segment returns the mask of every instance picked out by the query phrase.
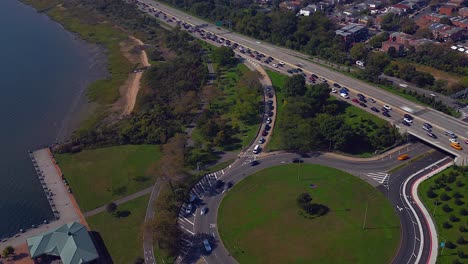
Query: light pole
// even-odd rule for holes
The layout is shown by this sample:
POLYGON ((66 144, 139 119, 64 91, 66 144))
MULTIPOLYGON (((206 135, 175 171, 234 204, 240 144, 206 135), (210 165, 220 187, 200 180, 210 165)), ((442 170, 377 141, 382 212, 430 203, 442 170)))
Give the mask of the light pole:
POLYGON ((431 93, 430 96, 431 96, 433 101, 433 105, 432 107, 434 110, 435 106, 435 101, 436 103, 435 98, 438 96, 436 95, 431 93))
POLYGON ((367 217, 368 205, 368 198, 367 196, 366 205, 364 218, 363 227, 362 226, 363 230, 365 230, 365 226, 367 217))

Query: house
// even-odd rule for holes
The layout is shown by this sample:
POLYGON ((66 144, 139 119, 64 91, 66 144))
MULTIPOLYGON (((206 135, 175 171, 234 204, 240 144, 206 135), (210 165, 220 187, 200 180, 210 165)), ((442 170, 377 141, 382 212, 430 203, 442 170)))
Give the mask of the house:
POLYGON ((366 3, 369 9, 374 10, 378 9, 382 7, 382 2, 380 1, 368 0, 370 1, 365 2, 365 5, 366 3))
POLYGON ((393 13, 397 15, 402 15, 406 13, 405 9, 401 9, 401 8, 394 6, 390 6, 392 7, 387 8, 385 13, 393 13))
POLYGON ((399 55, 403 54, 405 47, 403 44, 395 42, 388 41, 384 41, 383 43, 382 41, 382 46, 381 50, 386 53, 389 53, 389 50, 391 50, 391 48, 394 48, 397 54, 399 55))
POLYGON ((314 4, 311 4, 307 6, 301 9, 300 8, 299 15, 305 16, 308 16, 316 12, 319 10, 318 6, 314 4))
POLYGON ((430 25, 429 25, 428 29, 431 31, 434 38, 435 39, 442 42, 453 41, 458 41, 462 39, 466 36, 466 30, 462 28, 456 27, 451 26, 439 23, 434 23, 430 25))
POLYGON ((454 26, 462 28, 466 30, 468 29, 468 18, 456 17, 454 17, 450 19, 450 20, 454 26))
POLYGON ((425 39, 417 39, 413 36, 402 32, 395 32, 390 35, 388 40, 382 43, 382 51, 387 52, 392 46, 400 55, 403 51, 402 50, 406 49, 412 46, 414 47, 418 47, 418 46, 430 43, 435 43, 431 40, 425 39))
POLYGON ((363 41, 363 40, 367 39, 368 34, 368 30, 365 26, 358 24, 354 24, 352 23, 346 26, 345 26, 340 29, 335 31, 336 35, 341 36, 345 42, 345 43, 349 44, 355 42, 363 41))
POLYGON ((451 5, 443 5, 443 6, 439 8, 439 12, 438 13, 442 15, 450 16, 454 16, 453 15, 456 11, 456 7, 455 7, 451 5))
POLYGON ((391 6, 391 8, 399 9, 402 10, 403 13, 408 13, 410 10, 411 9, 410 6, 407 5, 400 2, 396 4, 391 6))
POLYGON ((73 222, 64 225, 54 230, 49 231, 38 236, 27 239, 27 243, 31 258, 34 260, 45 259, 55 259, 59 260, 64 264, 92 263, 96 263, 99 257, 98 253, 91 237, 86 227, 77 222, 73 222))
POLYGON ((427 14, 421 17, 421 20, 423 20, 425 24, 426 23, 432 22, 433 23, 439 23, 445 18, 449 18, 449 16, 443 14, 431 13, 429 14, 427 14))
POLYGON ((464 7, 458 10, 458 14, 460 17, 467 18, 468 16, 468 7, 464 7))
POLYGON ((279 8, 284 11, 291 11, 295 13, 299 12, 300 6, 298 3, 291 1, 284 1, 279 4, 279 8))

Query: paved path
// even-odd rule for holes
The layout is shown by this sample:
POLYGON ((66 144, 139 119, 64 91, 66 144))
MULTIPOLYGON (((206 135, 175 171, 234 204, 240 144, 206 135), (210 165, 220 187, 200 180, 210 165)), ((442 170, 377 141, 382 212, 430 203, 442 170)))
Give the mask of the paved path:
MULTIPOLYGON (((132 194, 114 201, 112 202, 118 205, 122 204, 127 202, 145 195, 151 193, 153 189, 153 186, 152 186, 132 194)), ((89 217, 105 211, 107 205, 105 205, 84 213, 85 218, 86 217, 89 217)))

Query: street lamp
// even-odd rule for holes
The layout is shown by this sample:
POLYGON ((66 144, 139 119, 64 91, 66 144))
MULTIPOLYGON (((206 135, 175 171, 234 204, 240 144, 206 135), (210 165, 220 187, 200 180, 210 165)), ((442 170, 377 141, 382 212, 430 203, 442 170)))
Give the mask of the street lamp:
POLYGON ((431 93, 430 96, 431 96, 433 101, 433 105, 432 107, 434 110, 435 106, 435 98, 438 96, 436 95, 431 93))

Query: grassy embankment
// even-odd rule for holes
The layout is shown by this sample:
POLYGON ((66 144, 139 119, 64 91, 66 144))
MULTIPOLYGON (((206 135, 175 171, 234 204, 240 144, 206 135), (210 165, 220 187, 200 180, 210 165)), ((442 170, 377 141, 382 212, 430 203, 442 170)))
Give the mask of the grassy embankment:
POLYGON ((133 66, 125 57, 122 53, 118 44, 127 39, 127 34, 108 23, 99 20, 91 14, 79 8, 67 9, 62 6, 64 0, 20 0, 25 3, 29 4, 38 10, 43 11, 50 17, 62 25, 68 30, 77 34, 83 39, 89 42, 103 45, 107 51, 109 78, 97 81, 91 84, 87 93, 89 100, 97 104, 98 107, 94 113, 85 120, 78 131, 78 133, 84 132, 91 128, 106 115, 107 107, 118 99, 119 95, 119 87, 124 84, 133 66))
POLYGON ((451 167, 421 183, 418 193, 425 206, 435 221, 437 232, 439 242, 446 242, 446 247, 442 250, 439 246, 439 253, 437 263, 443 264, 462 263, 468 259, 468 194, 467 190, 468 182, 468 170, 463 171, 458 171, 451 167), (434 190, 432 196, 428 193, 430 189, 434 190), (460 237, 464 237, 464 242, 459 241, 460 237), (459 252, 463 252, 463 257, 459 256, 459 252), (465 213, 461 213, 464 208, 465 213))
POLYGON ((396 253, 400 239, 400 224, 395 211, 383 194, 362 180, 339 170, 318 165, 293 164, 269 168, 248 177, 235 186, 224 198, 220 207, 218 218, 219 231, 225 246, 239 263, 389 263, 396 253), (312 196, 312 202, 329 206, 330 212, 324 216, 309 219, 303 216, 296 204, 296 197, 305 191, 312 196), (364 230, 363 226, 367 204, 367 212, 364 230), (315 184, 317 188, 311 189, 309 184, 315 184))
MULTIPOLYGON (((359 127, 363 127, 369 133, 374 133, 373 125, 378 125, 385 124, 386 121, 355 106, 348 103, 344 113, 342 114, 347 124, 354 128, 359 127)), ((274 71, 266 70, 268 74, 271 79, 276 92, 277 100, 277 108, 276 123, 286 122, 282 119, 281 113, 285 105, 285 98, 284 94, 282 90, 286 82, 289 77, 274 71)), ((268 150, 270 151, 281 150, 281 140, 273 131, 272 138, 268 145, 268 150)), ((371 152, 364 151, 359 153, 353 154, 353 156, 362 157, 369 157, 375 154, 371 152)), ((333 96, 328 100, 336 100, 333 96)))
POLYGON ((107 212, 103 212, 87 218, 88 223, 92 229, 99 232, 102 237, 114 263, 133 263, 137 257, 142 257, 142 231, 149 195, 146 195, 125 203, 118 206, 117 211, 123 212, 123 214, 128 214, 128 216, 118 218, 107 212))
POLYGON ((155 181, 154 177, 148 175, 148 170, 152 164, 156 162, 160 157, 160 153, 159 146, 149 145, 126 145, 124 146, 119 146, 87 150, 74 154, 57 154, 56 157, 60 167, 72 189, 79 205, 83 211, 88 211, 108 203, 112 201, 136 192, 152 185, 155 181))
MULTIPOLYGON (((221 118, 226 119, 233 120, 238 128, 238 133, 232 135, 236 143, 225 146, 223 150, 235 151, 247 146, 255 136, 258 129, 258 123, 250 125, 243 122, 235 117, 234 108, 237 99, 236 86, 244 73, 250 70, 243 64, 237 64, 236 66, 227 69, 221 68, 217 74, 218 76, 215 84, 219 89, 220 95, 211 103, 210 108, 218 110, 222 112, 221 118)), ((206 143, 201 134, 199 129, 194 129, 192 136, 194 140, 202 143, 206 143)), ((258 95, 258 101, 261 101, 260 92, 258 95)), ((252 113, 256 115, 258 113, 252 113)))

